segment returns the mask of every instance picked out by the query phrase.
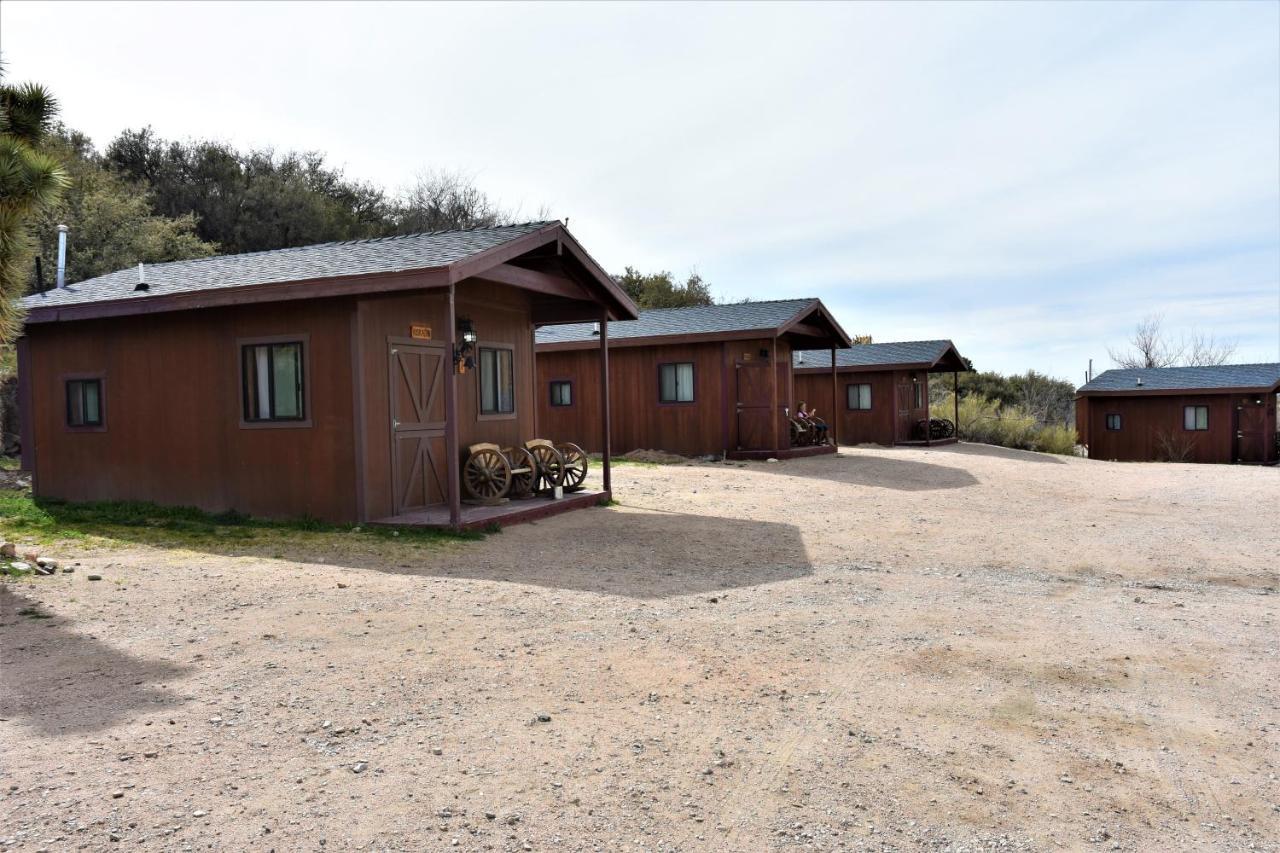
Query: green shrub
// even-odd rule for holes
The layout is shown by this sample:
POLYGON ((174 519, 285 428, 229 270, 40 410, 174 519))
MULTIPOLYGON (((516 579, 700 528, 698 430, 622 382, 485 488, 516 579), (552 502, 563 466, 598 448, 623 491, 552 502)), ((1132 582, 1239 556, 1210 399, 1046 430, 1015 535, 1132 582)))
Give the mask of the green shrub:
MULTIPOLYGON (((959 437, 965 440, 1013 448, 1072 455, 1078 439, 1075 430, 1062 424, 1041 424, 1034 416, 1015 405, 1005 405, 976 394, 971 394, 960 398, 957 428, 959 437)), ((935 408, 939 411, 950 411, 955 405, 949 396, 935 408)))

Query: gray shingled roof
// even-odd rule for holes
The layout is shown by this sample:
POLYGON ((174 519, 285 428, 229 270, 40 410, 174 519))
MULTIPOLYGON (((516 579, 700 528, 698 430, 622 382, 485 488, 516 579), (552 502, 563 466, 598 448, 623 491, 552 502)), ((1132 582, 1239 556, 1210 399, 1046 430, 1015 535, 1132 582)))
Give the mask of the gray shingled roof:
POLYGON ((536 231, 552 223, 536 222, 480 229, 448 231, 321 244, 292 248, 145 265, 148 291, 134 291, 139 277, 136 266, 24 298, 26 308, 57 307, 119 299, 142 299, 188 292, 324 278, 436 268, 448 265, 536 231))
MULTIPOLYGON (((893 342, 877 344, 864 344, 836 350, 837 367, 871 367, 885 365, 912 364, 935 364, 953 344, 948 339, 927 341, 893 342)), ((831 368, 830 350, 809 350, 793 352, 793 365, 797 368, 831 368)))
MULTIPOLYGON (((816 301, 812 298, 679 308, 642 310, 637 320, 609 323, 608 332, 611 340, 694 334, 709 334, 744 331, 770 331, 783 325, 816 301)), ((536 344, 571 343, 598 339, 592 322, 543 327, 536 331, 536 344)))
POLYGON ((1184 390, 1216 390, 1246 388, 1270 388, 1280 382, 1280 363, 1250 364, 1190 367, 1122 369, 1107 370, 1079 389, 1078 393, 1123 391, 1137 393, 1155 391, 1184 390))

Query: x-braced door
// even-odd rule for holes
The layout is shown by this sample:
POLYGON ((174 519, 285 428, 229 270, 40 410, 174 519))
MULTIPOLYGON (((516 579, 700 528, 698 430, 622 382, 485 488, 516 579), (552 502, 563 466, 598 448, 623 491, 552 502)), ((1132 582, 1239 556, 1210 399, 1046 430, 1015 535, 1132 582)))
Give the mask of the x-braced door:
POLYGON ((446 450, 444 388, 447 364, 446 347, 442 344, 409 343, 402 339, 388 339, 391 425, 393 509, 396 514, 446 502, 447 496, 447 454, 446 450))

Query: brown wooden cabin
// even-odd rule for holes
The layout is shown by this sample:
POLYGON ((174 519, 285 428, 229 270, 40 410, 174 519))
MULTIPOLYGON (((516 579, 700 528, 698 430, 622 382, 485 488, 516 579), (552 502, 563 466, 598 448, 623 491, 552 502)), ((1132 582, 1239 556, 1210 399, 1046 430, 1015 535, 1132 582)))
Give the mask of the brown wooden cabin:
MULTIPOLYGON (((593 320, 607 333, 609 321, 635 319, 634 304, 558 221, 382 238, 153 265, 110 274, 25 298, 27 326, 18 348, 24 465, 32 471, 36 495, 73 501, 135 500, 270 517, 309 516, 333 522, 382 522, 467 526, 481 508, 461 505, 458 468, 469 444, 482 441, 508 446, 536 437, 565 438, 538 425, 533 344, 535 325, 593 320)), ((606 381, 592 393, 602 418, 609 392, 606 381)), ((554 509, 512 501, 525 515, 554 509)), ((491 506, 481 515, 501 522, 491 506)))
POLYGON ((1077 431, 1091 458, 1122 461, 1180 461, 1210 463, 1276 464, 1278 457, 1277 408, 1280 404, 1280 363, 1108 370, 1078 389, 1076 401, 1077 431))
MULTIPOLYGON (((791 359, 793 349, 849 346, 849 339, 818 298, 641 311, 637 320, 615 323, 609 328, 608 365, 612 398, 612 446, 617 453, 647 448, 685 455, 725 455, 737 458, 781 458, 835 451, 831 447, 791 448, 786 410, 795 404, 791 359)), ((538 329, 537 356, 539 422, 547 433, 563 435, 593 451, 601 449, 599 385, 601 339, 591 323, 538 329)))
POLYGON ((931 413, 929 401, 930 378, 942 373, 951 373, 953 393, 959 372, 969 369, 950 340, 860 344, 834 352, 837 382, 832 383, 832 353, 825 350, 796 352, 793 360, 797 401, 803 401, 829 423, 838 442, 842 444, 921 445, 954 443, 955 438, 931 439, 927 430, 921 428, 933 417, 949 418, 953 425, 957 419, 955 410, 931 413))

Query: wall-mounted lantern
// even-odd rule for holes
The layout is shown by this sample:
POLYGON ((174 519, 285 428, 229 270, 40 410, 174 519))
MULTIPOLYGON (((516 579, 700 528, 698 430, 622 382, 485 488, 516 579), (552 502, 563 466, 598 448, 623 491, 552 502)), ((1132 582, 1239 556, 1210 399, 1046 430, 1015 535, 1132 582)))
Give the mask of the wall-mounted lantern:
POLYGON ((454 355, 455 365, 459 372, 463 373, 475 367, 475 348, 478 338, 470 319, 465 317, 459 317, 457 323, 458 337, 454 355))

